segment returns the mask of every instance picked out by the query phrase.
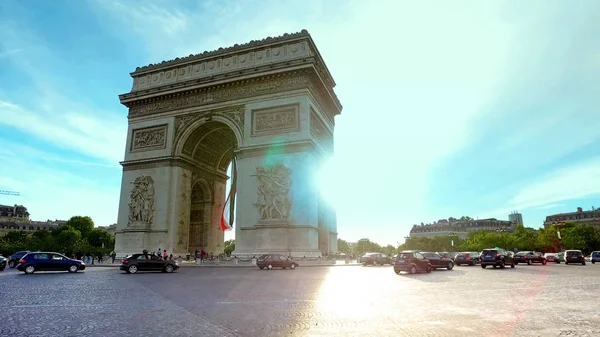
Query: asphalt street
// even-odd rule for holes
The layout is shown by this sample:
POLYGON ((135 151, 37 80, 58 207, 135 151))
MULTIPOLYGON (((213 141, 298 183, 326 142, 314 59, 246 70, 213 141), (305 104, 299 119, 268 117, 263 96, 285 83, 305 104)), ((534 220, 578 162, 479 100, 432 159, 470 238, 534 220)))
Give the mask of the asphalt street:
POLYGON ((600 336, 600 291, 600 264, 592 265, 568 265, 520 265, 513 269, 483 269, 479 267, 456 267, 453 271, 441 270, 428 274, 396 275, 390 266, 376 267, 348 266, 300 268, 293 270, 259 270, 255 268, 210 268, 186 267, 173 274, 153 273, 125 274, 114 268, 92 268, 76 274, 62 273, 38 273, 27 276, 9 268, 0 273, 0 336, 305 336, 600 336))

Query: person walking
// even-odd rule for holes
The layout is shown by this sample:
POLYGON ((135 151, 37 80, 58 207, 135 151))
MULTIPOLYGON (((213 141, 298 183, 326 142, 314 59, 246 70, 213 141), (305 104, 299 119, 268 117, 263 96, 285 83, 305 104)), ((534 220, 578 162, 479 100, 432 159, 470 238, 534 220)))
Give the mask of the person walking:
POLYGON ((113 265, 115 262, 116 256, 116 252, 113 250, 110 255, 113 265))
POLYGON ((163 252, 163 259, 166 260, 168 259, 168 254, 166 250, 163 252))

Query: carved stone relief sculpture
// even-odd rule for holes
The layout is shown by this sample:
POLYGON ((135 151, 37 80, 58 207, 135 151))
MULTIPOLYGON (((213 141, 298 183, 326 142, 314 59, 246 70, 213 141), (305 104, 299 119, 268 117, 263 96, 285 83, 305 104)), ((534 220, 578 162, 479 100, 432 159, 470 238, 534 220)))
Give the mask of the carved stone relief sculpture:
POLYGON ((134 186, 130 194, 129 213, 128 227, 143 227, 148 228, 153 224, 155 207, 154 206, 155 189, 152 177, 148 176, 139 176, 132 183, 134 186))
POLYGON ((289 194, 291 183, 291 170, 283 165, 275 165, 277 166, 256 167, 256 176, 258 180, 257 202, 253 205, 259 210, 261 220, 285 220, 289 219, 291 207, 291 202, 289 194))
POLYGON ((283 133, 299 131, 299 108, 297 104, 295 105, 281 106, 279 107, 256 110, 252 112, 253 116, 252 136, 259 136, 279 133, 283 133))
POLYGON ((137 129, 133 130, 131 148, 132 151, 137 150, 149 150, 153 149, 164 148, 166 145, 167 125, 162 125, 160 126, 147 128, 137 129))

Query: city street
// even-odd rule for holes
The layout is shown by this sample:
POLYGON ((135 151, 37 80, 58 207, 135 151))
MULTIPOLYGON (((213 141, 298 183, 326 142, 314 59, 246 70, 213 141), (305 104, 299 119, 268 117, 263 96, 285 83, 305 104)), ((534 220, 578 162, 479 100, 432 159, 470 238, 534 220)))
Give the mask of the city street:
POLYGON ((456 267, 453 271, 441 270, 428 274, 396 275, 390 266, 378 267, 347 266, 329 267, 300 267, 296 270, 259 270, 255 268, 214 268, 184 267, 174 274, 154 273, 125 274, 114 268, 95 267, 76 274, 60 273, 38 273, 28 276, 8 268, 0 274, 0 336, 9 336, 325 336, 600 336, 600 317, 598 313, 600 264, 588 266, 556 264, 526 266, 520 264, 514 269, 483 269, 479 267, 456 267))

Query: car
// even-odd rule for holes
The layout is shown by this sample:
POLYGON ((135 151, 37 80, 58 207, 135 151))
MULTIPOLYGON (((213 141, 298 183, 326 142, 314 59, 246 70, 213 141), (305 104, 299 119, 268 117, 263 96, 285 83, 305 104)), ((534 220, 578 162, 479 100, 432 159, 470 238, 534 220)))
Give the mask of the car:
POLYGON ((455 256, 454 261, 456 265, 460 266, 464 264, 471 265, 475 265, 481 263, 479 253, 475 252, 460 252, 455 256))
POLYGON ((592 264, 595 264, 596 262, 600 262, 600 251, 594 251, 589 255, 591 255, 591 259, 590 259, 592 264))
POLYGON ((21 259, 28 253, 31 251, 19 251, 9 256, 8 261, 8 265, 11 269, 16 267, 21 259))
POLYGON ((565 264, 574 263, 581 263, 584 267, 586 264, 585 257, 581 250, 566 250, 564 255, 565 257, 565 264))
POLYGON ((400 274, 400 272, 404 271, 409 273, 414 274, 420 271, 423 271, 430 274, 433 268, 429 260, 424 257, 419 251, 411 250, 405 250, 407 251, 402 251, 397 254, 393 269, 396 274, 400 274))
POLYGON ((494 268, 498 268, 504 269, 509 264, 511 268, 515 268, 515 263, 513 255, 509 252, 504 249, 498 248, 488 248, 490 249, 485 249, 480 253, 481 267, 485 269, 488 265, 494 268))
POLYGON ((516 253, 514 258, 515 262, 515 264, 524 263, 531 265, 534 263, 542 263, 540 264, 545 265, 547 264, 547 260, 543 255, 541 252, 529 251, 521 251, 516 253))
POLYGON ((547 262, 554 262, 558 264, 560 264, 560 259, 556 253, 545 253, 544 256, 545 257, 547 262))
POLYGON ((177 261, 166 259, 162 259, 153 254, 143 253, 135 254, 125 257, 121 262, 119 269, 129 274, 134 274, 140 271, 158 271, 170 273, 179 269, 179 265, 177 261))
POLYGON ((85 270, 86 266, 82 261, 68 258, 62 254, 54 252, 30 252, 23 256, 16 267, 20 271, 24 272, 26 274, 32 274, 38 271, 67 271, 71 273, 74 273, 85 270))
POLYGON ((421 252, 421 253, 430 263, 434 271, 435 270, 439 268, 444 268, 448 270, 452 270, 454 266, 454 262, 449 258, 442 257, 440 254, 432 252, 421 252))
POLYGON ((266 268, 267 270, 271 270, 274 268, 280 268, 285 269, 289 268, 293 270, 299 266, 298 262, 294 261, 290 258, 282 254, 265 254, 260 256, 257 260, 256 264, 259 269, 262 270, 266 268))
POLYGON ((0 256, 0 271, 2 271, 6 268, 7 264, 7 259, 1 255, 0 256))
POLYGON ((375 265, 393 264, 392 259, 386 255, 381 253, 367 253, 361 257, 359 262, 363 264, 363 266, 370 265, 377 266, 375 265))

